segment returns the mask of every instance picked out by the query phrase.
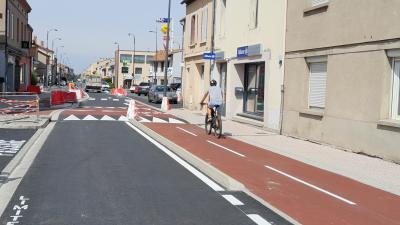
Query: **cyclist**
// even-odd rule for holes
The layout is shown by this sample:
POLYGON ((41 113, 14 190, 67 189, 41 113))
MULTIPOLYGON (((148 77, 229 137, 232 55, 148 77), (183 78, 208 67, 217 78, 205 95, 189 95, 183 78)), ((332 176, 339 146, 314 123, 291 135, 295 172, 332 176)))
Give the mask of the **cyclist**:
POLYGON ((214 107, 218 110, 219 108, 223 103, 223 94, 221 89, 218 85, 217 87, 217 81, 213 79, 213 80, 210 81, 210 85, 209 89, 204 95, 203 100, 202 98, 201 104, 203 104, 208 95, 209 96, 208 107, 208 117, 210 121, 212 116, 212 111, 214 107))

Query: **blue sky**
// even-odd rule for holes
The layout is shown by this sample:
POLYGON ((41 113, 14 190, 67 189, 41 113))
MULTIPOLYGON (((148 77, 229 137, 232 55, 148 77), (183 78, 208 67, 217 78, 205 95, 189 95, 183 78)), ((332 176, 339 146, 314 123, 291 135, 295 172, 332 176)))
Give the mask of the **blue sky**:
MULTIPOLYGON (((80 73, 93 62, 102 57, 113 57, 116 46, 113 42, 120 42, 120 49, 133 49, 133 42, 132 38, 128 37, 128 33, 134 33, 136 36, 136 50, 155 50, 155 34, 147 32, 150 30, 154 30, 156 25, 155 20, 161 17, 167 17, 167 12, 168 0, 114 0, 110 1, 88 0, 27 0, 33 9, 30 15, 29 22, 34 30, 34 35, 45 42, 46 38, 46 30, 53 28, 61 29, 59 32, 50 32, 49 47, 51 47, 51 40, 58 37, 63 39, 60 41, 56 41, 56 46, 65 46, 62 51, 66 54, 66 63, 71 65, 75 69, 76 73, 80 73)), ((185 16, 185 6, 180 4, 181 0, 172 0, 171 15, 174 18, 175 40, 180 43, 182 38, 182 28, 178 21, 185 16)), ((159 46, 162 46, 161 36, 159 31, 159 46)))

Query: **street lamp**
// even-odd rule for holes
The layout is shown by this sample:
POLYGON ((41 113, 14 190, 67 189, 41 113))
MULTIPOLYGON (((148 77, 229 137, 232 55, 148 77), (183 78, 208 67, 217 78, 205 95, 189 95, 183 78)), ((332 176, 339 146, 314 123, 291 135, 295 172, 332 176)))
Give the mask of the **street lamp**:
POLYGON ((158 50, 158 38, 157 25, 156 23, 156 28, 153 32, 153 30, 148 31, 151 33, 155 33, 155 55, 154 60, 155 58, 154 63, 154 76, 153 83, 156 83, 156 76, 158 61, 157 63, 156 58, 158 50))
POLYGON ((167 36, 165 52, 166 52, 165 61, 164 79, 164 97, 168 96, 167 95, 167 78, 168 68, 169 50, 170 35, 170 31, 171 13, 171 0, 169 0, 168 11, 168 21, 167 26, 168 24, 167 31, 167 36))
MULTIPOLYGON (((53 29, 55 28, 48 30, 47 31, 46 47, 47 51, 49 50, 48 41, 49 43, 49 36, 50 32, 54 31, 56 32, 59 30, 57 29, 53 29)), ((48 61, 50 60, 46 60, 46 69, 45 82, 44 86, 47 87, 48 87, 48 69, 49 63, 48 61)))
POLYGON ((130 33, 128 33, 129 38, 130 37, 133 37, 133 75, 132 79, 134 85, 135 82, 135 53, 136 39, 134 34, 130 33))

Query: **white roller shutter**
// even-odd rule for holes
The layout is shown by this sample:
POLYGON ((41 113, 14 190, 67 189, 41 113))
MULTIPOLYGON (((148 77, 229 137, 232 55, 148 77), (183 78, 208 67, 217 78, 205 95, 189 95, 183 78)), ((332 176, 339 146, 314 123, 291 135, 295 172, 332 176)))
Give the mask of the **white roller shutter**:
POLYGON ((310 69, 309 90, 309 107, 312 108, 325 108, 326 92, 327 70, 327 62, 318 62, 314 63, 310 63, 310 69))
POLYGON ((311 0, 312 2, 312 6, 315 6, 329 2, 329 0, 311 0))
POLYGON ((208 8, 207 6, 203 8, 202 17, 201 38, 201 42, 206 42, 207 38, 207 31, 208 15, 208 8))

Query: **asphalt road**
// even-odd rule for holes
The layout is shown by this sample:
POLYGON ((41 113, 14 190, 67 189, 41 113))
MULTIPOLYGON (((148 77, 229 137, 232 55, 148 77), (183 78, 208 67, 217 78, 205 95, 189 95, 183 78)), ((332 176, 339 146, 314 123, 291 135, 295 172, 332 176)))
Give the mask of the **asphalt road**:
MULTIPOLYGON (((255 224, 248 215, 255 212, 259 215, 277 217, 274 213, 242 193, 230 193, 223 191, 215 191, 134 130, 124 122, 96 121, 59 121, 52 132, 16 191, 0 220, 0 224, 71 225, 79 224, 84 225, 97 225, 162 224, 237 225, 255 224), (223 196, 227 194, 237 197, 246 204, 245 208, 228 202, 223 196)), ((97 94, 90 97, 101 99, 90 101, 84 104, 89 107, 105 107, 109 105, 124 106, 123 101, 114 101, 104 94, 97 94)), ((276 218, 277 224, 288 224, 286 221, 276 218)))

